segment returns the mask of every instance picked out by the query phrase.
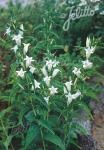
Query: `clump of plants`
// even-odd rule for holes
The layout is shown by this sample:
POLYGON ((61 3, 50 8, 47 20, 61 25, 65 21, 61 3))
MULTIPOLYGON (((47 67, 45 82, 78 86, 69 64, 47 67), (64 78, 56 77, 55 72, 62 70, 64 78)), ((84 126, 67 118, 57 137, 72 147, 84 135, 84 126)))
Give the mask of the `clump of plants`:
MULTIPOLYGON (((51 52, 50 49, 54 44, 52 40, 48 39, 47 40, 48 43, 43 43, 46 50, 44 54, 41 59, 37 59, 37 56, 34 52, 34 46, 32 42, 26 36, 26 32, 25 28, 22 23, 18 28, 8 27, 6 30, 6 34, 9 36, 7 42, 11 43, 11 47, 10 49, 11 53, 14 53, 14 59, 11 68, 9 76, 9 83, 11 86, 8 93, 10 94, 6 97, 8 100, 8 107, 0 113, 1 133, 0 131, 1 139, 1 149, 5 149, 8 150, 9 148, 13 149, 30 150, 36 149, 37 150, 45 149, 43 150, 56 150, 60 149, 65 150, 71 148, 71 145, 74 145, 78 148, 80 148, 77 142, 78 134, 87 134, 87 130, 83 128, 81 124, 75 121, 74 119, 81 115, 80 114, 79 110, 83 110, 87 112, 89 117, 91 117, 90 111, 86 103, 86 96, 96 97, 93 92, 93 88, 85 81, 96 72, 96 64, 93 63, 94 59, 94 54, 96 47, 96 43, 88 37, 86 41, 86 47, 79 47, 82 55, 71 54, 66 51, 66 53, 56 56, 56 53, 51 52), (14 144, 15 142, 18 143, 19 140, 19 144, 14 144)), ((46 35, 45 31, 43 35, 46 35)))

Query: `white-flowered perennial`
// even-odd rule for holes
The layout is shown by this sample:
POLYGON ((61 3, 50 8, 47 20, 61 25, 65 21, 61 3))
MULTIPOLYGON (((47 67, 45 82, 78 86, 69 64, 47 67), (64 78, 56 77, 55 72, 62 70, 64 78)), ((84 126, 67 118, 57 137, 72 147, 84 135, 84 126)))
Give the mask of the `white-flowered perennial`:
POLYGON ((26 55, 26 58, 24 59, 26 62, 26 67, 32 66, 31 65, 34 60, 33 59, 33 58, 26 55))
POLYGON ((23 32, 24 31, 24 27, 22 23, 20 26, 20 28, 23 32))
POLYGON ((10 26, 8 29, 7 27, 5 34, 10 35, 11 31, 10 26))
POLYGON ((59 92, 57 91, 58 89, 53 86, 50 88, 49 87, 50 93, 50 95, 54 95, 59 92))
POLYGON ((53 63, 53 68, 55 68, 59 63, 59 61, 54 60, 53 63))
POLYGON ((59 69, 54 69, 53 73, 52 74, 53 79, 60 71, 59 69))
POLYGON ((18 49, 18 46, 16 45, 12 48, 10 49, 12 50, 16 53, 18 49))
POLYGON ((64 88, 64 93, 66 98, 67 96, 67 105, 69 105, 72 101, 73 100, 77 98, 81 95, 81 92, 78 90, 75 94, 71 94, 71 91, 72 81, 68 81, 70 82, 66 82, 64 88))
POLYGON ((46 71, 46 67, 45 64, 41 70, 44 76, 48 76, 47 69, 46 71))
POLYGON ((24 32, 24 27, 22 23, 20 26, 20 27, 19 33, 22 37, 24 32))
POLYGON ((12 40, 14 40, 19 47, 21 44, 21 39, 23 39, 23 36, 20 34, 16 35, 13 35, 12 40))
POLYGON ((83 65, 84 70, 85 69, 89 69, 92 68, 93 64, 93 63, 88 60, 84 60, 86 61, 82 61, 83 65))
POLYGON ((81 94, 82 93, 78 90, 75 94, 71 94, 70 92, 66 95, 64 95, 68 98, 67 102, 67 105, 69 105, 73 100, 78 98, 81 94))
POLYGON ((30 46, 30 43, 24 44, 26 43, 23 43, 24 47, 23 52, 25 54, 27 54, 29 46, 30 46))
POLYGON ((51 76, 45 76, 47 77, 43 77, 45 78, 43 79, 47 86, 51 85, 50 84, 51 78, 51 76))
POLYGON ((89 37, 87 37, 86 42, 86 46, 87 48, 91 46, 91 41, 89 37))
POLYGON ((59 63, 58 61, 54 60, 49 60, 47 61, 46 62, 46 66, 47 66, 49 71, 51 71, 53 66, 54 69, 59 63))
POLYGON ((49 102, 49 98, 51 97, 47 96, 49 97, 44 97, 45 102, 48 104, 49 102))
POLYGON ((34 80, 35 89, 38 88, 40 88, 40 83, 38 81, 34 80))
POLYGON ((46 66, 47 66, 49 71, 51 71, 51 70, 53 66, 53 61, 51 60, 47 61, 46 62, 46 66))
POLYGON ((72 81, 73 80, 66 82, 65 85, 64 89, 64 93, 70 92, 71 91, 72 81))
POLYGON ((21 78, 25 78, 24 77, 26 71, 24 71, 21 67, 20 71, 16 71, 18 77, 19 75, 21 78))
POLYGON ((92 47, 85 48, 86 55, 86 59, 89 59, 92 53, 93 54, 95 50, 95 47, 91 46, 92 47))
POLYGON ((72 72, 78 77, 80 77, 81 72, 79 68, 75 67, 74 68, 72 72))
POLYGON ((31 66, 29 66, 31 74, 32 73, 33 74, 36 69, 35 67, 31 66))

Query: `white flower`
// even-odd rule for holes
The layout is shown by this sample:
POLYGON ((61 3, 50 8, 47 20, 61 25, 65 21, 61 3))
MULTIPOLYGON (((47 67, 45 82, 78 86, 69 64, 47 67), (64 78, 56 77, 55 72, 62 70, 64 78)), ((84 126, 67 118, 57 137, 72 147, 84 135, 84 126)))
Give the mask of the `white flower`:
POLYGON ((84 61, 82 61, 84 70, 85 69, 89 69, 92 68, 93 64, 94 63, 90 62, 88 59, 84 61))
POLYGON ((86 46, 87 48, 91 46, 91 41, 89 37, 87 37, 86 42, 86 46))
POLYGON ((44 99, 48 105, 49 102, 49 98, 51 97, 47 96, 49 97, 44 97, 44 99))
POLYGON ((45 78, 43 79, 47 86, 51 85, 50 84, 51 78, 51 76, 45 76, 47 77, 43 77, 45 78))
POLYGON ((71 91, 72 81, 68 81, 70 82, 66 82, 65 85, 69 93, 71 91))
MULTIPOLYGON (((31 90, 34 91, 34 85, 32 85, 31 90)), ((31 82, 31 84, 32 84, 32 83, 31 82)))
POLYGON ((26 71, 23 71, 22 67, 20 71, 16 71, 18 77, 19 75, 21 78, 25 78, 24 77, 26 71))
POLYGON ((92 46, 92 47, 85 48, 86 54, 86 59, 89 59, 92 53, 93 54, 95 50, 95 47, 92 46))
POLYGON ((22 36, 23 36, 24 27, 22 23, 20 26, 19 34, 22 36))
POLYGON ((73 98, 73 96, 69 91, 68 95, 65 96, 69 99, 67 101, 67 105, 68 105, 72 102, 73 98))
POLYGON ((12 50, 16 53, 18 49, 18 46, 16 45, 12 48, 10 49, 12 50))
POLYGON ((24 47, 23 51, 25 55, 28 51, 28 49, 30 45, 30 43, 24 44, 26 43, 23 43, 24 47))
POLYGON ((52 74, 53 79, 58 73, 59 72, 61 71, 58 69, 54 69, 54 70, 52 74))
POLYGON ((19 33, 22 37, 23 35, 23 31, 19 30, 19 33))
POLYGON ((22 23, 20 26, 20 28, 23 32, 24 31, 24 27, 22 23))
POLYGON ((75 94, 72 95, 73 99, 74 99, 78 98, 81 94, 82 93, 78 90, 75 94))
POLYGON ((21 34, 17 34, 19 35, 13 35, 12 41, 13 39, 16 43, 16 44, 20 46, 21 44, 21 39, 23 38, 21 34))
POLYGON ((81 94, 82 93, 78 90, 75 94, 71 94, 70 92, 65 96, 68 98, 67 103, 68 106, 72 101, 73 100, 78 98, 81 94))
POLYGON ((35 60, 31 59, 33 58, 26 55, 26 58, 24 59, 26 62, 26 67, 32 66, 31 65, 31 63, 35 60))
POLYGON ((36 69, 35 67, 31 66, 29 66, 31 74, 32 73, 33 74, 36 69))
POLYGON ((56 89, 53 85, 50 89, 49 87, 50 93, 52 95, 56 95, 54 94, 58 93, 57 88, 56 89))
POLYGON ((74 67, 74 70, 72 72, 78 77, 80 77, 81 72, 80 69, 79 69, 76 67, 74 67))
POLYGON ((5 33, 8 35, 10 35, 11 31, 10 27, 8 28, 7 28, 5 33))
POLYGON ((41 70, 44 76, 48 76, 47 69, 46 71, 46 66, 43 66, 43 68, 41 70))
POLYGON ((46 66, 47 66, 49 71, 51 71, 51 70, 53 66, 53 61, 51 60, 47 61, 46 62, 46 66))
POLYGON ((35 80, 34 79, 35 89, 37 88, 40 88, 40 83, 35 80))
POLYGON ((46 61, 46 66, 47 66, 49 71, 51 71, 52 67, 54 68, 60 63, 58 61, 54 60, 55 61, 51 60, 47 60, 49 61, 46 61))
POLYGON ((68 94, 68 89, 67 91, 66 87, 64 87, 64 94, 68 94))
POLYGON ((53 63, 53 67, 55 68, 59 63, 59 61, 54 60, 53 63))

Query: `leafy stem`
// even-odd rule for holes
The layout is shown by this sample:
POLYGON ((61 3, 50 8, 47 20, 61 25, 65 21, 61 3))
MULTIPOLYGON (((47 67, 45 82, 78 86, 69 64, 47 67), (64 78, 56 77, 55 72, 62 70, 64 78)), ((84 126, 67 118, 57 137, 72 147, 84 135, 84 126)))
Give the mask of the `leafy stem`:
POLYGON ((43 132, 41 128, 40 129, 41 135, 43 146, 44 150, 46 150, 46 148, 43 136, 43 132))

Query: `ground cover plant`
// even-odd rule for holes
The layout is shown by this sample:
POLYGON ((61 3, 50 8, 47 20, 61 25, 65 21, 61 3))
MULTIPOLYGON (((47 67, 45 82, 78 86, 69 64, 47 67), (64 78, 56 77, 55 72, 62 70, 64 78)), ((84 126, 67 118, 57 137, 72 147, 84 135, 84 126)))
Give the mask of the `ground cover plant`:
MULTIPOLYGON (((69 50, 69 47, 65 44, 68 37, 63 38, 63 30, 60 35, 60 31, 56 32, 57 27, 61 23, 57 23, 56 16, 57 13, 48 7, 43 13, 44 9, 37 9, 39 13, 38 15, 28 16, 28 14, 20 17, 19 13, 23 14, 22 13, 22 8, 18 10, 19 5, 10 7, 10 13, 14 12, 10 21, 8 19, 8 25, 4 29, 3 36, 0 40, 3 48, 8 49, 9 55, 6 55, 6 60, 11 61, 10 72, 7 72, 8 74, 6 87, 1 87, 0 97, 1 101, 6 102, 5 108, 1 110, 0 117, 0 148, 3 150, 7 149, 34 150, 32 149, 40 150, 44 149, 45 150, 53 149, 57 150, 60 149, 64 150, 68 149, 72 149, 72 145, 74 145, 76 149, 80 149, 79 145, 77 141, 79 134, 88 134, 86 129, 76 120, 80 115, 80 111, 83 110, 87 112, 87 116, 90 120, 93 118, 90 111, 88 104, 89 96, 97 100, 96 93, 98 90, 96 85, 91 85, 88 80, 96 74, 102 76, 97 70, 99 66, 103 61, 96 54, 97 45, 99 45, 99 38, 90 38, 90 36, 86 38, 86 43, 74 45, 75 47, 71 50, 69 50), (27 21, 27 15, 30 20, 27 21), (38 16, 39 14, 41 14, 39 19, 38 16), (32 20, 36 17, 35 21, 32 20), (27 23, 30 21, 30 24, 27 23)), ((2 72, 4 65, 3 67, 2 63, 0 67, 2 72)), ((5 85, 5 81, 3 79, 3 84, 1 81, 1 85, 5 85)), ((53 3, 49 6, 52 8, 53 3)), ((34 9, 29 11, 34 12, 34 9)), ((47 7, 45 4, 44 7, 47 7)), ((4 75, 2 78, 6 76, 4 75)))

